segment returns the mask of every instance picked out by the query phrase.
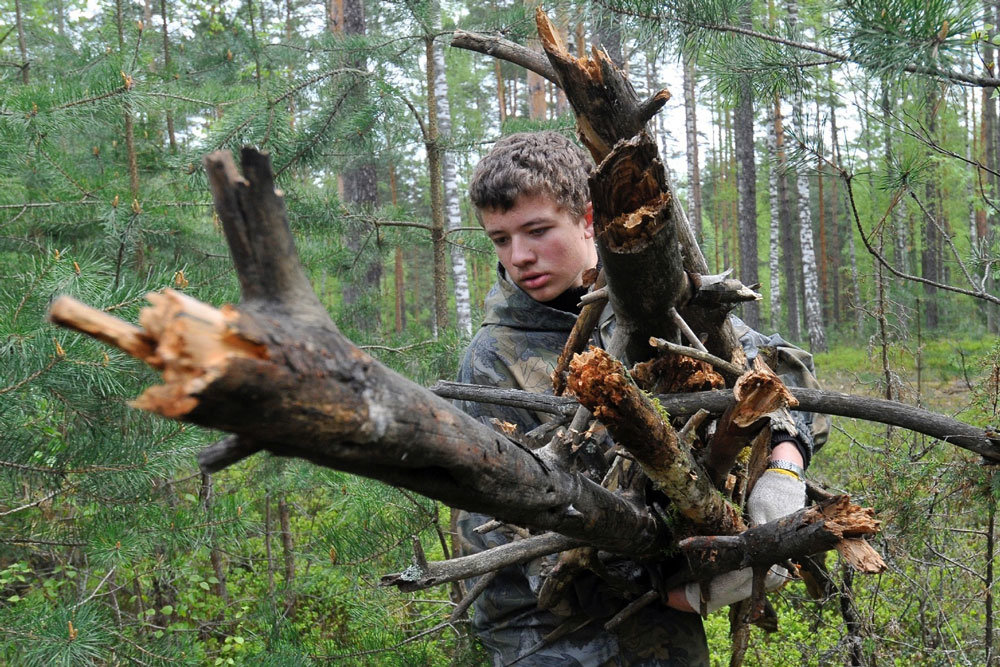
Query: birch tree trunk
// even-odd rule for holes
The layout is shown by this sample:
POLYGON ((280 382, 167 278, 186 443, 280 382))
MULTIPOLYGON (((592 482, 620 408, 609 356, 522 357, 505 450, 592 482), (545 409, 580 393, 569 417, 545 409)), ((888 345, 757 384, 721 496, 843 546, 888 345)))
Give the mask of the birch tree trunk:
MULTIPOLYGON (((435 41, 434 48, 435 69, 434 74, 434 96, 436 100, 438 137, 441 165, 446 225, 448 230, 454 230, 460 227, 462 222, 459 199, 455 161, 453 157, 445 148, 451 137, 451 121, 443 46, 435 41)), ((472 326, 467 264, 463 246, 453 240, 450 249, 458 328, 467 335, 472 335, 472 326)), ((435 25, 440 26, 440 9, 436 7, 435 25)))
POLYGON ((704 237, 702 214, 702 199, 697 128, 696 80, 695 59, 693 55, 689 54, 683 57, 683 85, 685 116, 686 146, 688 185, 688 220, 698 242, 702 244, 704 237))
MULTIPOLYGON (((770 328, 777 331, 780 327, 781 303, 781 283, 780 278, 781 266, 779 258, 781 244, 780 213, 778 185, 780 164, 777 159, 777 142, 776 129, 777 119, 772 114, 772 118, 768 125, 768 148, 772 158, 769 173, 769 196, 770 212, 769 235, 769 280, 770 328)), ((772 113, 777 110, 777 100, 772 113)))
MULTIPOLYGON (((811 350, 815 353, 827 350, 817 278, 818 273, 811 222, 809 176, 803 168, 797 171, 797 186, 798 196, 797 209, 799 220, 800 243, 802 256, 802 272, 804 292, 806 324, 811 350)), ((793 121, 796 133, 804 140, 805 128, 802 92, 797 91, 793 107, 793 121)), ((790 33, 795 33, 798 16, 798 3, 792 0, 787 5, 790 33)))
POLYGON ((424 139, 428 156, 429 184, 431 208, 431 231, 433 251, 433 278, 434 312, 432 332, 435 338, 442 334, 449 324, 446 281, 446 248, 444 199, 442 184, 442 151, 440 142, 437 97, 434 91, 436 76, 435 40, 433 35, 425 35, 425 49, 427 96, 427 120, 424 139))

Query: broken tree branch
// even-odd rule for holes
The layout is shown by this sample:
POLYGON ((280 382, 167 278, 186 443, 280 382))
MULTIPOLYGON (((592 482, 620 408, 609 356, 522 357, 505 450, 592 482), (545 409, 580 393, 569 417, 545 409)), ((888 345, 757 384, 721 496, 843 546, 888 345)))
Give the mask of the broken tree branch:
POLYGON ((513 523, 557 532, 618 553, 654 554, 670 542, 669 530, 643 509, 577 474, 553 467, 535 453, 503 436, 382 365, 341 335, 309 288, 288 229, 282 198, 275 190, 267 156, 247 148, 242 152, 243 176, 239 175, 228 152, 206 157, 214 198, 230 244, 245 297, 239 307, 226 306, 219 310, 171 290, 148 295, 152 306, 141 311, 139 331, 127 325, 112 325, 105 315, 63 296, 52 305, 52 319, 67 327, 86 329, 138 356, 162 371, 164 384, 149 388, 133 405, 168 417, 226 431, 279 455, 300 457, 322 465, 384 481, 464 509, 484 513, 513 523), (94 321, 108 323, 95 331, 94 321))
POLYGON ((380 578, 380 586, 394 586, 406 592, 427 588, 432 586, 477 576, 512 565, 580 546, 581 542, 555 533, 547 533, 511 542, 474 554, 443 561, 429 562, 426 567, 412 566, 403 572, 385 575, 380 578))
POLYGON ((766 568, 791 558, 822 552, 835 548, 845 540, 852 540, 851 548, 864 552, 863 556, 853 557, 851 565, 865 572, 876 573, 884 570, 886 564, 862 538, 874 535, 879 529, 879 521, 875 520, 873 510, 852 504, 848 496, 837 496, 828 501, 809 507, 775 521, 753 527, 738 535, 724 536, 695 536, 680 541, 679 546, 687 555, 693 571, 701 578, 747 567, 766 568))
MULTIPOLYGON (((797 410, 853 418, 900 427, 935 438, 983 456, 989 463, 1000 463, 1000 434, 992 430, 979 428, 952 418, 899 402, 865 396, 857 396, 837 392, 788 386, 789 391, 799 403, 797 410)), ((732 389, 700 392, 656 395, 663 409, 673 416, 692 415, 702 408, 716 415, 722 414, 734 401, 732 389)), ((430 389, 444 398, 460 400, 486 400, 489 394, 476 385, 439 382, 430 389)), ((533 410, 555 414, 574 413, 570 399, 507 390, 512 401, 519 394, 534 397, 533 410)))
POLYGON ((738 510, 723 499, 713 486, 708 475, 694 459, 689 448, 678 437, 663 414, 629 377, 623 365, 601 349, 593 348, 575 357, 571 365, 569 386, 579 399, 606 427, 617 443, 634 456, 652 482, 670 498, 673 507, 691 523, 697 532, 709 531, 720 534, 736 534, 745 528, 738 510))

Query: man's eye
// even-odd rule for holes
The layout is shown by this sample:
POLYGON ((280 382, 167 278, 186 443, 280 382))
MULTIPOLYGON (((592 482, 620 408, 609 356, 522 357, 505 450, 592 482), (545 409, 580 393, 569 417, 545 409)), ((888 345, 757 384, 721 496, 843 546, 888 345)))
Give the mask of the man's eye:
POLYGON ((506 244, 508 240, 506 237, 492 237, 491 240, 495 246, 501 246, 506 244))
POLYGON ((548 228, 543 227, 541 228, 534 228, 529 231, 529 235, 537 237, 544 235, 548 230, 548 228))

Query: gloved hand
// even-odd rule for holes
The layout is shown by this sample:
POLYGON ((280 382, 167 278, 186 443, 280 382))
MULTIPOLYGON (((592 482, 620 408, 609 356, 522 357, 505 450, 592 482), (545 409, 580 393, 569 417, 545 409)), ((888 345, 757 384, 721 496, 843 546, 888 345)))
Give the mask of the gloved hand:
MULTIPOLYGON (((792 475, 778 470, 766 470, 755 485, 747 504, 752 524, 757 525, 775 520, 801 509, 805 502, 805 482, 792 475)), ((709 586, 710 597, 705 608, 710 613, 726 605, 748 598, 752 593, 752 581, 753 573, 751 568, 745 568, 713 577, 709 586)), ((785 568, 774 564, 765 577, 765 589, 773 590, 780 586, 789 576, 785 568)), ((685 598, 694 610, 701 611, 701 585, 695 581, 685 586, 685 598)))

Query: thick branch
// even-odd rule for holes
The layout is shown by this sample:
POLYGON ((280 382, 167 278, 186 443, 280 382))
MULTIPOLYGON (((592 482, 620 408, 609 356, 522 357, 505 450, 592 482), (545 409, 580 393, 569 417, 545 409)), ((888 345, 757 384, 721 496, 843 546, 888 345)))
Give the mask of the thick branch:
POLYGON ((754 527, 738 535, 728 536, 696 536, 682 540, 678 545, 687 554, 693 571, 701 578, 747 567, 768 567, 773 564, 836 548, 844 541, 851 541, 851 548, 866 552, 863 557, 855 558, 851 563, 856 567, 863 567, 865 572, 876 573, 885 570, 885 563, 861 538, 872 536, 878 531, 880 522, 874 519, 873 510, 852 504, 848 496, 838 496, 820 504, 806 508, 778 520, 754 527))
MULTIPOLYGON (((788 386, 789 391, 799 403, 797 410, 854 418, 900 427, 932 437, 981 455, 992 462, 1000 462, 1000 434, 907 404, 864 396, 857 396, 836 392, 788 386)), ((657 398, 665 411, 674 416, 692 415, 702 408, 716 415, 722 414, 734 401, 731 389, 681 394, 658 395, 657 398)), ((567 399, 505 389, 505 400, 517 400, 519 395, 532 399, 531 409, 554 414, 570 414, 574 412, 567 399)), ((451 399, 488 401, 489 388, 457 383, 438 383, 432 389, 436 394, 451 399)))
POLYGON ((614 360, 603 350, 593 348, 587 352, 576 357, 571 365, 569 386, 579 399, 606 427, 617 443, 634 456, 652 482, 670 498, 672 505, 702 533, 735 534, 744 529, 740 513, 715 490, 708 475, 694 459, 686 443, 681 440, 648 397, 635 385, 620 362, 614 360))
POLYGON ((538 74, 559 87, 560 83, 555 72, 544 53, 538 52, 499 36, 468 32, 460 29, 455 31, 451 42, 451 46, 481 53, 519 65, 530 71, 538 74))
MULTIPOLYGON (((247 180, 240 177, 225 154, 214 154, 209 162, 215 199, 228 219, 227 231, 248 304, 218 310, 171 290, 149 295, 152 306, 141 311, 141 332, 117 324, 108 328, 122 333, 103 336, 163 370, 164 384, 149 388, 133 405, 173 418, 231 432, 278 455, 301 457, 318 464, 366 476, 409 489, 455 506, 583 540, 608 550, 634 554, 656 554, 669 540, 667 529, 646 512, 582 476, 554 468, 530 450, 511 441, 422 388, 381 365, 341 335, 310 292, 303 296, 298 276, 302 272, 285 219, 283 202, 266 175, 266 157, 244 150, 243 160, 251 172, 247 180), (256 285, 255 280, 273 280, 272 286, 256 285), (149 342, 136 350, 135 340, 149 342)), ((53 308, 53 319, 66 326, 76 327, 74 312, 86 312, 83 322, 92 322, 102 314, 62 298, 53 308)))

